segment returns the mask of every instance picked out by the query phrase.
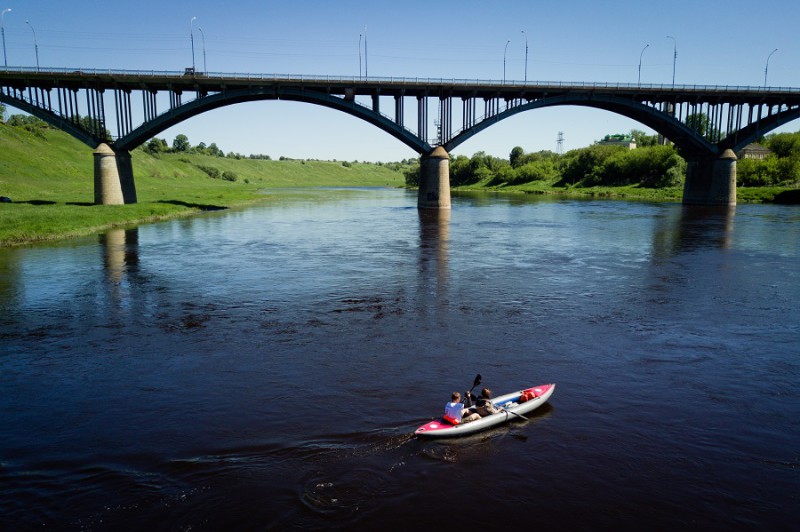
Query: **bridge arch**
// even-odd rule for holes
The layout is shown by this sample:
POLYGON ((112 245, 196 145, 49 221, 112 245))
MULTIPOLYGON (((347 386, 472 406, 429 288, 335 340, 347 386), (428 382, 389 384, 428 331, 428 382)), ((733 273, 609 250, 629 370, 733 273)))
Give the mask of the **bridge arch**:
POLYGON ((765 118, 761 121, 742 128, 735 133, 730 140, 724 139, 722 143, 737 153, 750 143, 754 142, 764 135, 783 125, 800 118, 800 109, 796 108, 790 108, 765 118))
POLYGON ((510 108, 484 120, 461 132, 445 143, 444 148, 449 152, 476 134, 505 119, 522 112, 539 108, 571 105, 595 108, 609 111, 635 120, 647 126, 668 138, 686 155, 701 155, 712 156, 718 153, 720 149, 681 121, 655 108, 628 99, 602 94, 567 93, 551 97, 543 98, 510 108))
POLYGON ((211 110, 239 103, 268 100, 285 100, 310 103, 338 110, 361 119, 388 133, 419 153, 426 153, 432 150, 431 146, 417 137, 414 133, 393 121, 389 118, 356 102, 316 91, 309 91, 293 88, 274 89, 250 88, 222 92, 203 97, 174 108, 143 124, 115 142, 115 149, 128 151, 142 144, 159 133, 187 119, 211 110))

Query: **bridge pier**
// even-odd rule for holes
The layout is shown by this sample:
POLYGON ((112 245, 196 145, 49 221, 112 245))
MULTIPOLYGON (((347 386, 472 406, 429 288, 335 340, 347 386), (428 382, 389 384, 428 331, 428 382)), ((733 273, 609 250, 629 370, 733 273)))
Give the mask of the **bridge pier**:
POLYGON ((709 157, 687 158, 687 166, 682 203, 686 205, 719 205, 732 206, 736 205, 736 165, 737 157, 731 149, 726 149, 722 154, 716 157, 709 157))
POLYGON ((430 153, 422 155, 420 159, 420 180, 418 192, 418 209, 451 209, 451 203, 449 173, 449 155, 443 147, 439 146, 430 153))
POLYGON ((106 143, 102 143, 94 150, 94 203, 98 205, 118 205, 136 203, 137 201, 130 153, 126 151, 114 152, 106 143))

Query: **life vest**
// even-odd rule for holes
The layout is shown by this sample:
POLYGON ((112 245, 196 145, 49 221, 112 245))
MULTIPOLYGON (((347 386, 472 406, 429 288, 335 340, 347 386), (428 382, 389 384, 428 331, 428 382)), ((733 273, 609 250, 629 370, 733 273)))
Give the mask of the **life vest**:
POLYGON ((457 425, 461 423, 462 414, 464 405, 461 403, 452 402, 448 402, 445 407, 444 420, 454 425, 457 425))
POLYGON ((460 420, 453 418, 447 415, 446 414, 443 418, 445 421, 453 425, 457 425, 460 424, 460 420))

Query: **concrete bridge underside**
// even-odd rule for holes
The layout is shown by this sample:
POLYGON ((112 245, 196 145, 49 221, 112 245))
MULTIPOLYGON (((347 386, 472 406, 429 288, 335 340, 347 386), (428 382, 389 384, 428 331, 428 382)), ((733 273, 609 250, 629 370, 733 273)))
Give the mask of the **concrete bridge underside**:
POLYGON ((105 204, 136 203, 136 193, 129 151, 168 128, 201 113, 233 104, 263 100, 291 100, 323 106, 360 118, 400 140, 421 155, 421 179, 418 204, 420 208, 450 209, 449 153, 466 140, 494 124, 519 113, 540 108, 567 105, 592 107, 623 115, 644 124, 671 140, 688 163, 683 202, 687 204, 730 205, 736 202, 736 151, 773 129, 800 117, 800 89, 778 89, 683 86, 679 87, 594 84, 526 84, 383 78, 357 79, 248 77, 136 73, 32 72, 0 71, 0 100, 40 118, 65 131, 95 149, 95 202, 105 204), (686 125, 688 116, 699 113, 708 116, 707 130, 698 132, 686 125), (416 101, 416 131, 406 127, 405 101, 416 101), (394 117, 381 112, 381 103, 393 98, 394 117), (160 113, 158 95, 169 95, 168 108, 160 113), (132 104, 132 93, 141 94, 141 108, 132 104), (113 93, 113 107, 107 100, 107 93, 113 93), (453 129, 460 113, 461 127, 453 129), (437 133, 431 138, 427 132, 434 127, 437 133), (194 97, 183 103, 184 93, 194 97), (106 128, 117 122, 113 133, 106 128), (461 101, 460 111, 452 103, 461 101), (435 104, 436 114, 428 111, 435 104), (479 103, 484 112, 479 118, 479 103))

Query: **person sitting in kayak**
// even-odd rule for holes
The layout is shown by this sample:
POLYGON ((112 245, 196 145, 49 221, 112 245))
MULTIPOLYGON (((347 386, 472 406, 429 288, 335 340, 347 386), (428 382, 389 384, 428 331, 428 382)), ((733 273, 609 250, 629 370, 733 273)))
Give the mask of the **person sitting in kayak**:
POLYGON ((461 396, 459 392, 453 392, 451 399, 445 406, 444 420, 452 424, 456 425, 480 419, 481 416, 477 412, 470 413, 464 416, 466 409, 465 404, 461 402, 461 396))
POLYGON ((473 399, 478 414, 482 417, 488 416, 496 413, 499 411, 493 405, 491 399, 492 394, 491 390, 487 388, 483 388, 480 395, 477 399, 468 391, 466 395, 466 405, 471 407, 473 399))

